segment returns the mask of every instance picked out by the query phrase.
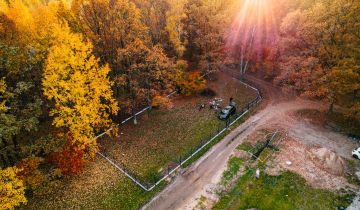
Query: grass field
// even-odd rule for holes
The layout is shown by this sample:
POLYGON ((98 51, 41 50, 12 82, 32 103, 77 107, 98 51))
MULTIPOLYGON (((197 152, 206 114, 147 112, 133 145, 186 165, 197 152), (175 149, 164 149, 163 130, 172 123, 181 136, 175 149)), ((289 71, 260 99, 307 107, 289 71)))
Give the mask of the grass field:
MULTIPOLYGON (((155 176, 159 176, 159 170, 166 167, 171 161, 188 152, 190 148, 198 145, 200 141, 209 137, 221 122, 216 117, 215 112, 208 109, 199 111, 197 105, 201 103, 206 103, 211 99, 204 97, 195 97, 185 98, 179 97, 174 99, 174 108, 170 110, 153 110, 148 116, 145 112, 139 119, 139 123, 136 127, 130 123, 119 129, 124 134, 115 139, 102 139, 103 149, 120 162, 146 180, 150 180, 155 176)), ((149 193, 144 191, 133 183, 100 157, 96 157, 94 161, 90 162, 80 174, 65 178, 54 188, 52 193, 42 197, 30 197, 28 205, 22 208, 26 209, 137 209, 163 188, 164 184, 149 193)), ((216 91, 218 97, 223 98, 226 104, 229 97, 234 97, 239 107, 246 104, 256 96, 255 91, 244 86, 234 79, 221 75, 219 79, 210 83, 209 87, 216 91)), ((215 142, 219 141, 225 135, 221 135, 215 142)))
MULTIPOLYGON (((221 128, 225 127, 225 122, 218 120, 215 111, 208 108, 199 111, 198 104, 202 103, 207 104, 213 98, 201 97, 193 98, 181 98, 173 100, 175 107, 170 110, 154 110, 148 114, 144 113, 139 119, 139 124, 135 126, 131 122, 121 127, 120 130, 121 135, 116 139, 104 139, 102 142, 104 151, 118 162, 119 162, 133 173, 148 183, 159 177, 162 170, 166 170, 168 166, 180 158, 185 156, 192 149, 199 145, 202 140, 208 140, 221 128)), ((236 80, 231 79, 223 80, 226 79, 222 77, 214 84, 210 84, 211 88, 216 91, 218 97, 224 99, 223 106, 227 105, 229 97, 233 97, 240 108, 256 97, 256 93, 242 85, 236 80), (219 84, 223 84, 220 87, 215 84, 219 84)))
POLYGON ((329 210, 336 209, 336 207, 347 207, 351 202, 351 195, 345 195, 341 196, 329 191, 319 189, 315 189, 308 185, 304 179, 298 175, 291 172, 285 172, 279 176, 271 176, 264 174, 258 179, 254 178, 255 171, 251 168, 237 181, 236 185, 232 191, 222 196, 219 202, 215 205, 213 209, 235 209, 239 210, 255 208, 259 209, 276 210, 291 210, 295 209, 318 210, 329 210))

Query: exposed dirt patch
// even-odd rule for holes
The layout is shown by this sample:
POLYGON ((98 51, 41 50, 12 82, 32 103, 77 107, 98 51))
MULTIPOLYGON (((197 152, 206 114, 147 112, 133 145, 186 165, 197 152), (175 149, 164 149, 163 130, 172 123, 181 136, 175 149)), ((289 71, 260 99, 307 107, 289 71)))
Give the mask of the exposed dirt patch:
POLYGON ((346 165, 344 161, 333 152, 324 148, 315 148, 307 146, 301 142, 295 140, 291 138, 287 138, 280 146, 280 152, 269 162, 269 166, 266 172, 271 175, 278 175, 285 170, 289 170, 298 174, 305 178, 313 187, 331 190, 339 190, 343 188, 349 188, 353 190, 359 190, 358 186, 349 184, 345 176, 346 165), (330 164, 335 162, 336 166, 330 166, 330 164))
POLYGON ((351 155, 351 151, 359 146, 359 143, 344 135, 340 133, 335 132, 331 130, 322 128, 323 127, 316 126, 310 123, 308 123, 299 119, 297 122, 292 124, 289 129, 289 135, 294 139, 300 141, 305 144, 310 146, 317 147, 323 147, 333 151, 342 157, 348 159, 352 159, 351 155))
POLYGON ((314 164, 328 172, 334 175, 343 175, 346 167, 346 163, 344 159, 339 156, 334 152, 328 149, 324 148, 312 148, 308 150, 308 155, 314 164))
POLYGON ((251 156, 248 152, 241 150, 235 150, 233 153, 234 156, 240 158, 244 159, 248 159, 252 157, 251 156))

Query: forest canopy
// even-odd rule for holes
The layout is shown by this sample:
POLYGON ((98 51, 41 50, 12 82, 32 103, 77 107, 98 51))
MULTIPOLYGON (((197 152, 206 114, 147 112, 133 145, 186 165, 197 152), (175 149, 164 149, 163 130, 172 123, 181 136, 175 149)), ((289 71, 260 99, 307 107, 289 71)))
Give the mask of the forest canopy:
POLYGON ((133 114, 141 107, 170 103, 164 96, 177 88, 182 89, 185 96, 196 94, 205 87, 207 77, 225 67, 231 67, 243 74, 248 71, 256 72, 277 85, 290 89, 298 94, 329 103, 329 112, 336 106, 341 107, 347 115, 359 117, 360 107, 360 1, 350 0, 150 0, 0 0, 0 178, 6 176, 5 184, 17 185, 12 196, 19 196, 17 203, 11 199, 0 207, 16 206, 27 201, 22 195, 26 192, 39 193, 44 191, 42 187, 61 174, 78 172, 97 150, 96 134, 110 128, 124 116, 133 114), (41 166, 50 164, 45 173, 41 166), (29 177, 37 182, 28 183, 29 177))

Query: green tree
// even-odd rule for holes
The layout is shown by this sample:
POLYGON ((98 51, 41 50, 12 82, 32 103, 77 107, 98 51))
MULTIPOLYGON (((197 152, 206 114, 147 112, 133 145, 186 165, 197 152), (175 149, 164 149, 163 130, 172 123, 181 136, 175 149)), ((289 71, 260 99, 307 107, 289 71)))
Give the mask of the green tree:
POLYGON ((0 78, 5 78, 6 86, 6 91, 3 97, 6 98, 6 110, 2 110, 0 114, 0 164, 5 166, 12 165, 17 161, 25 156, 26 150, 33 145, 41 145, 42 138, 35 137, 37 131, 41 126, 47 123, 47 104, 44 103, 43 96, 41 92, 41 82, 44 63, 53 37, 51 30, 60 23, 57 18, 58 4, 55 2, 46 3, 39 1, 34 1, 30 2, 19 0, 13 0, 11 1, 0 1, 0 78), (42 125, 40 125, 40 117, 42 120, 42 125), (27 139, 22 137, 27 135, 27 139))

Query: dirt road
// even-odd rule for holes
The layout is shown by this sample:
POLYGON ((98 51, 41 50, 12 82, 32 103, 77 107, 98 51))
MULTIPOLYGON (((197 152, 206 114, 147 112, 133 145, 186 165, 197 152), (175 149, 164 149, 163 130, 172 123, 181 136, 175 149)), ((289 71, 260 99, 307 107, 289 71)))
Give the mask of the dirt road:
POLYGON ((270 84, 252 77, 248 78, 261 87, 266 93, 265 108, 259 111, 240 126, 233 130, 225 139, 215 146, 205 155, 190 167, 186 169, 170 184, 143 209, 163 210, 174 209, 192 209, 196 206, 198 198, 203 195, 210 195, 210 192, 220 180, 223 172, 226 168, 228 159, 239 144, 250 134, 259 128, 272 126, 286 129, 292 137, 307 144, 316 145, 328 148, 349 159, 351 151, 357 144, 341 134, 334 133, 330 131, 323 131, 319 128, 313 126, 298 120, 292 113, 297 110, 308 108, 326 108, 318 103, 297 98, 282 94, 281 91, 275 88, 270 84))

